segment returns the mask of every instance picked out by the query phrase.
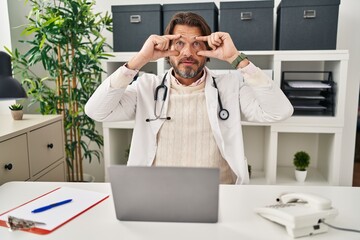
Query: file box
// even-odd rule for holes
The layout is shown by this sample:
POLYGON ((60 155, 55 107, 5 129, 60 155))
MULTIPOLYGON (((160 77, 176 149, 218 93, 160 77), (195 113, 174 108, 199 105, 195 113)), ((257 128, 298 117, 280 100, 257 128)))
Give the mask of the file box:
POLYGON ((338 16, 340 0, 282 0, 277 8, 276 39, 276 50, 315 50, 336 49, 338 16))
POLYGON ((163 4, 162 8, 163 10, 163 30, 166 30, 165 29, 172 17, 172 16, 178 12, 193 12, 198 14, 202 16, 206 21, 210 27, 213 32, 218 30, 218 9, 214 2, 203 2, 201 3, 197 3, 175 4, 163 4))
POLYGON ((162 13, 160 4, 149 4, 147 5, 124 5, 112 6, 113 22, 113 48, 114 52, 126 52, 139 51, 148 37, 152 34, 162 35, 162 13))
POLYGON ((247 1, 227 2, 220 2, 220 23, 219 30, 221 31, 230 33, 237 49, 240 51, 245 50, 274 50, 274 13, 274 0, 251 1, 245 0, 247 1))

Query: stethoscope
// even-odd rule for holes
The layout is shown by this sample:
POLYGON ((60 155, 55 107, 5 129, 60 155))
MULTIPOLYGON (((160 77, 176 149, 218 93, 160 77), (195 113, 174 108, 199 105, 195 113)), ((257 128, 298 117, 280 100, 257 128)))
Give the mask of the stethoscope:
MULTIPOLYGON (((164 104, 167 96, 168 90, 167 86, 165 84, 167 73, 164 76, 160 85, 156 87, 154 94, 154 99, 155 103, 154 110, 154 114, 155 118, 150 118, 146 119, 146 122, 154 121, 159 119, 164 120, 171 120, 171 117, 161 117, 161 115, 163 111, 164 104), (157 104, 159 93, 162 89, 163 93, 162 99, 162 103, 159 114, 157 114, 157 104)), ((220 109, 218 113, 219 118, 222 120, 227 120, 229 117, 229 113, 227 109, 223 108, 222 102, 219 93, 218 94, 218 101, 220 109)), ((217 83, 216 85, 215 77, 212 77, 214 86, 218 91, 217 83)))

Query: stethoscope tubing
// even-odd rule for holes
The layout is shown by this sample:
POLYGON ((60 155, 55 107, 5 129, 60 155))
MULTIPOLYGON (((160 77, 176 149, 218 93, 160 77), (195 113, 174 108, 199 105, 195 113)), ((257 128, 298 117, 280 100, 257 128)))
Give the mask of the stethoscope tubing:
MULTIPOLYGON (((161 116, 166 98, 167 98, 168 88, 165 84, 167 73, 165 73, 165 74, 160 85, 156 87, 154 94, 154 117, 156 118, 150 118, 146 119, 146 122, 148 122, 160 119, 169 120, 172 118, 168 117, 161 117, 161 116), (163 93, 162 100, 161 98, 162 103, 159 114, 157 114, 157 103, 159 95, 159 91, 162 90, 163 88, 163 93)), ((229 113, 227 109, 223 108, 223 107, 220 95, 215 79, 215 77, 212 77, 214 87, 217 89, 218 93, 218 102, 220 109, 218 113, 218 115, 221 120, 226 120, 228 119, 230 114, 229 113)))

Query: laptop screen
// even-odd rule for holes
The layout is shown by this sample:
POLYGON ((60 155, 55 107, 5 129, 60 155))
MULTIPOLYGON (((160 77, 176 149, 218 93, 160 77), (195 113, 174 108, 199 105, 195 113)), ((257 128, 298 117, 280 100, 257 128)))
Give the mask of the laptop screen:
POLYGON ((198 168, 176 167, 133 167, 121 165, 116 165, 108 167, 116 214, 118 220, 133 221, 151 221, 174 222, 196 222, 213 223, 218 221, 219 174, 218 168, 198 168))

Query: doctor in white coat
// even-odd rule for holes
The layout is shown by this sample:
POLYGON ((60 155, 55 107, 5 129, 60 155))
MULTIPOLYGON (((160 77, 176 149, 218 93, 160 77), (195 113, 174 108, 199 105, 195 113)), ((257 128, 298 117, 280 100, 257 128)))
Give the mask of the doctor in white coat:
POLYGON ((220 169, 220 182, 224 184, 244 184, 249 182, 248 166, 244 151, 241 121, 264 122, 272 122, 281 121, 291 116, 293 112, 293 107, 278 86, 243 54, 237 50, 229 34, 224 32, 211 33, 209 26, 201 16, 189 12, 175 14, 167 27, 164 36, 151 35, 145 42, 141 50, 128 62, 113 73, 101 84, 88 101, 85 107, 86 115, 99 122, 110 121, 135 120, 128 165, 163 166, 216 167, 220 169), (166 58, 172 67, 163 75, 144 74, 133 80, 144 65, 160 58, 166 58), (228 74, 214 75, 205 65, 211 57, 230 63, 237 71, 228 74))

